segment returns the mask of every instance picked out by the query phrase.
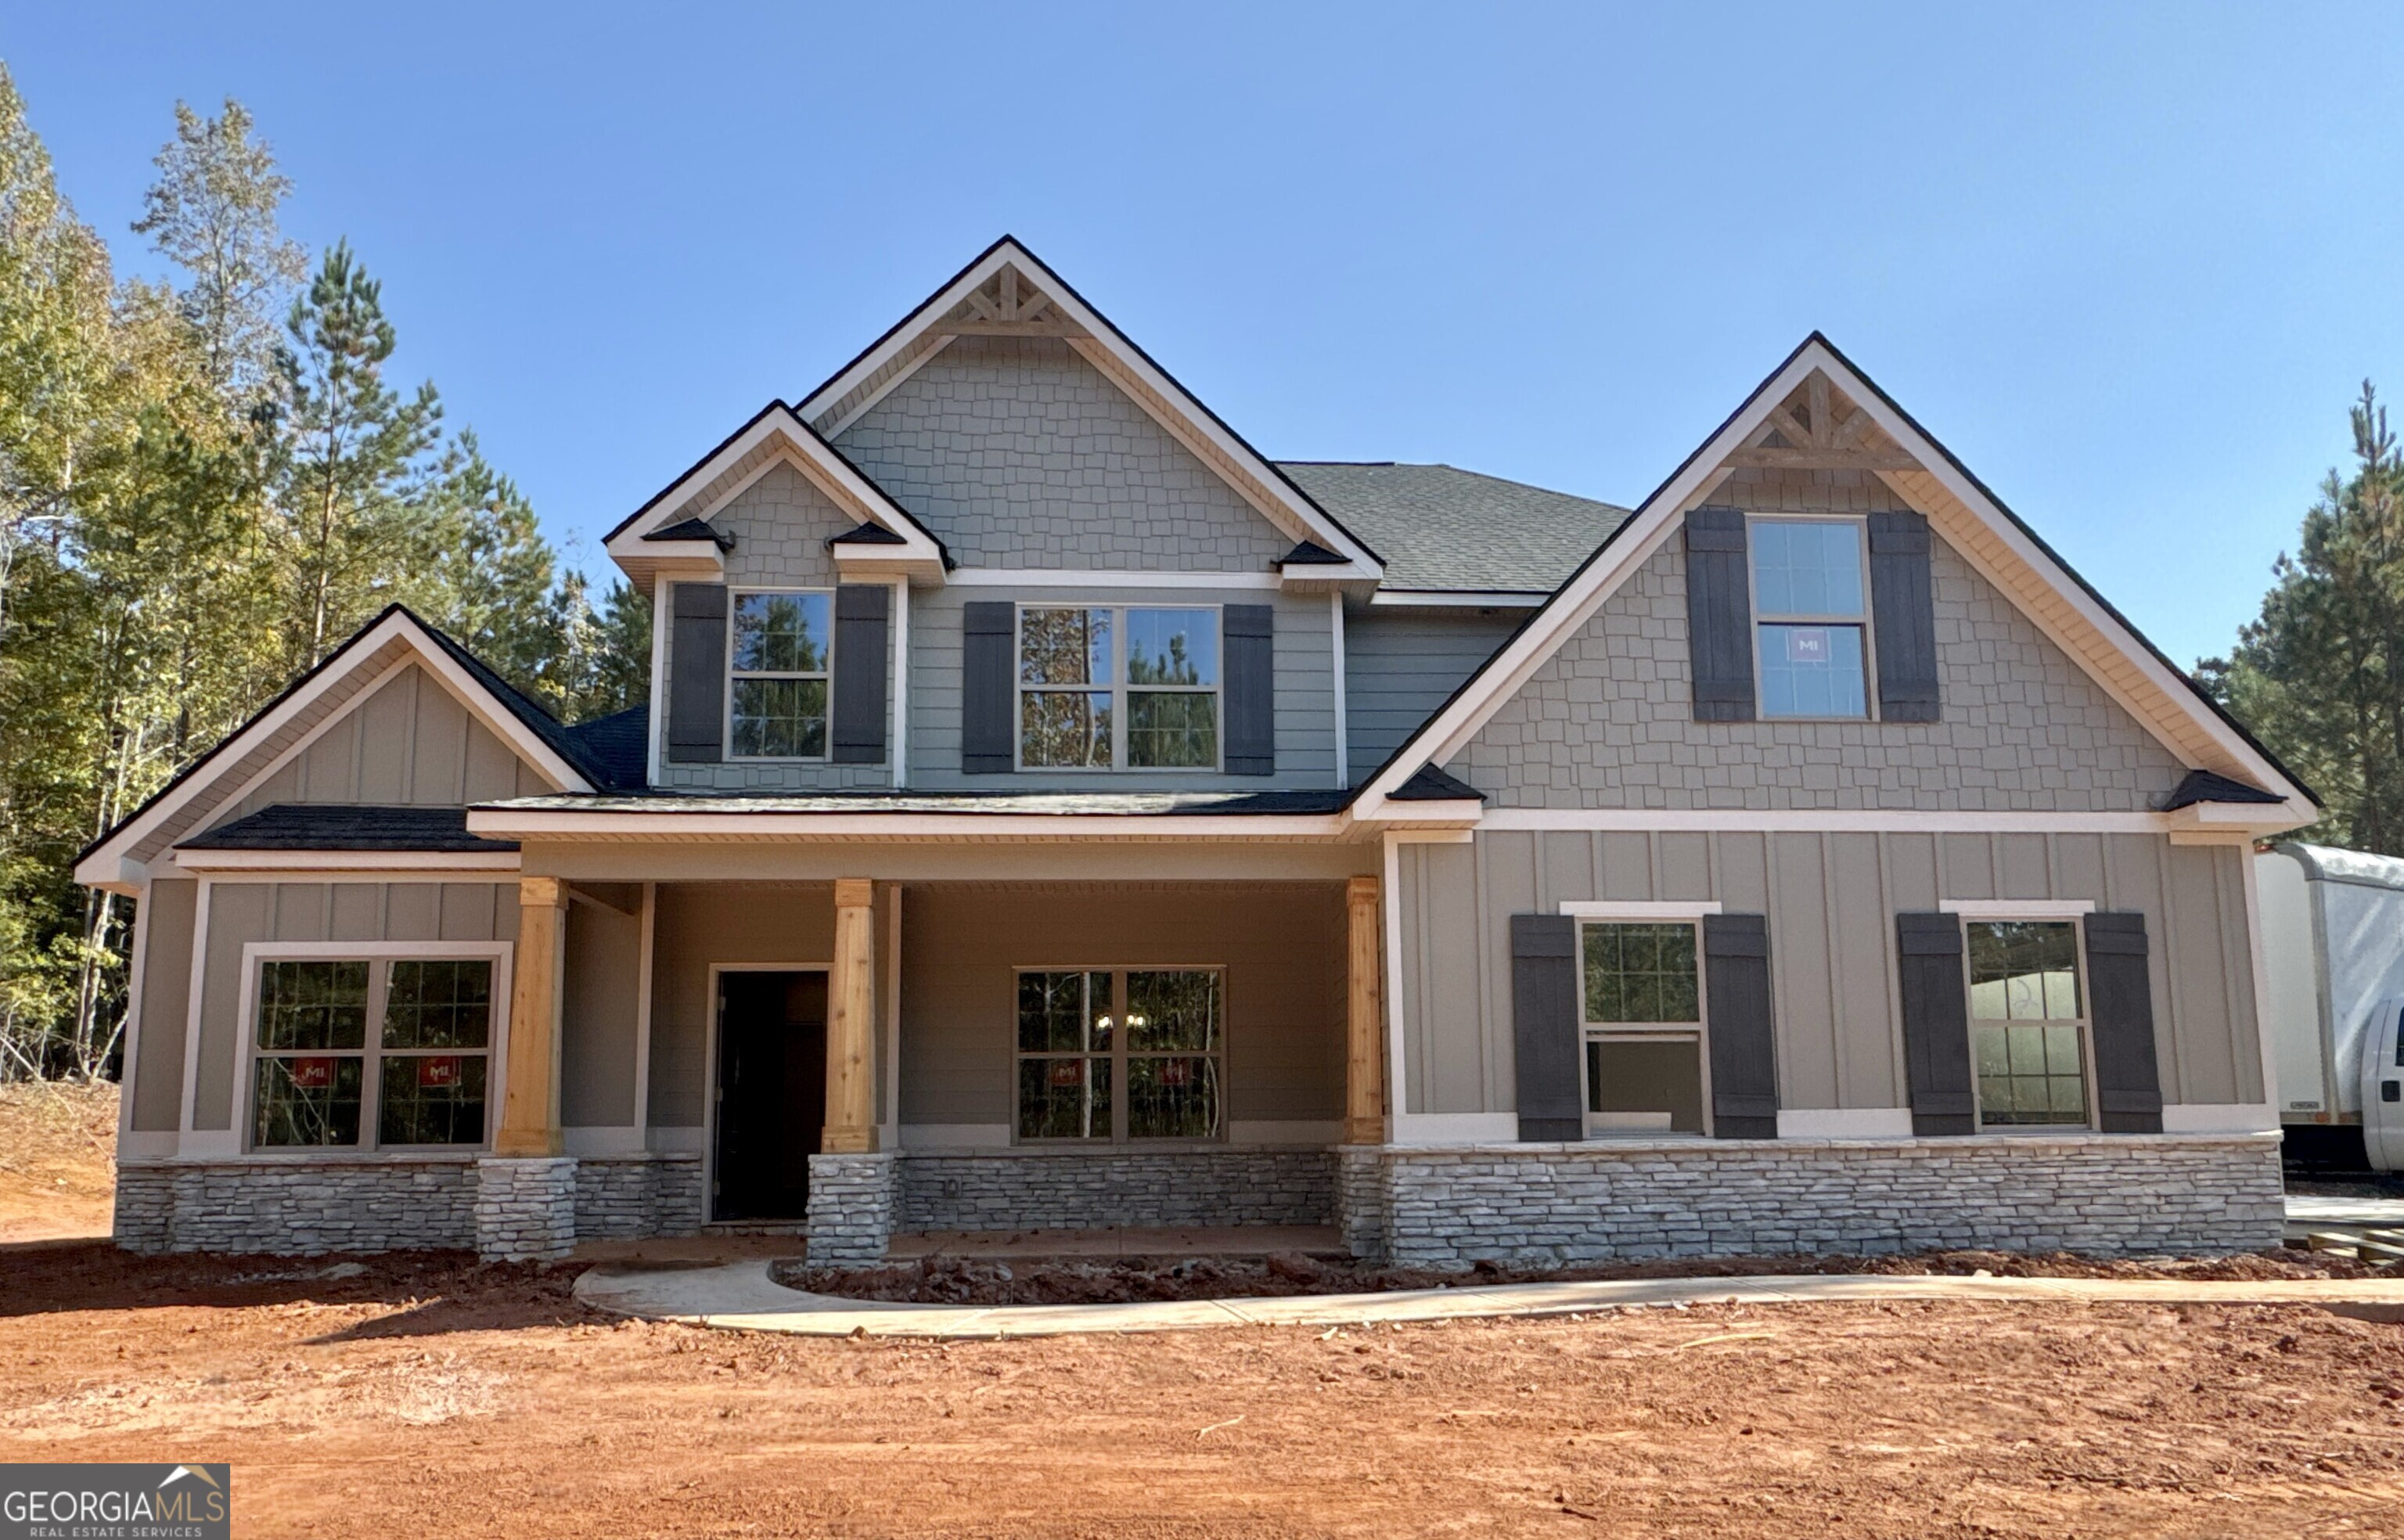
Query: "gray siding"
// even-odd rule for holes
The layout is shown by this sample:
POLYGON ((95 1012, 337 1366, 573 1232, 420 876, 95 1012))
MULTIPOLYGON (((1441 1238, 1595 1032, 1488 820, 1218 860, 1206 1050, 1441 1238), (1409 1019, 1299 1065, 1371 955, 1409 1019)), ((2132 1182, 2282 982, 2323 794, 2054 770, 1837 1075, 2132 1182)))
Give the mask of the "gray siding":
POLYGON ((1265 571, 1294 544, 1062 340, 957 338, 839 436, 837 446, 941 539, 962 566, 1098 569, 1265 571))
POLYGON ((1165 589, 954 586, 936 591, 914 591, 910 596, 910 785, 918 790, 965 789, 989 791, 1067 788, 1083 791, 1217 788, 1250 790, 1330 787, 1335 776, 1333 635, 1329 603, 1322 595, 1291 595, 1272 589, 1165 589), (967 776, 960 773, 962 605, 972 600, 1053 603, 1210 605, 1267 603, 1275 609, 1276 769, 1274 777, 1240 777, 1192 772, 1046 772, 967 776))
POLYGON ((236 1128, 235 1076, 245 1025, 240 1018, 244 946, 251 942, 513 941, 517 925, 516 883, 262 883, 217 881, 209 885, 199 1060, 195 1081, 193 1127, 200 1131, 236 1128))
POLYGON ((1516 628, 1527 613, 1522 610, 1475 610, 1458 612, 1371 609, 1347 614, 1344 637, 1349 776, 1356 785, 1384 763, 1516 628))
POLYGON ((487 728, 473 719, 447 688, 412 665, 400 671, 345 714, 298 756, 221 816, 210 820, 210 827, 280 804, 368 804, 386 805, 455 805, 549 791, 553 789, 487 728))
POLYGON ((1935 909, 1941 900, 2079 899, 2147 917, 2158 1051, 2166 1101, 2244 1105, 2263 1100, 2239 848, 2173 846, 2161 835, 1689 833, 1481 832, 1469 846, 1405 845, 1400 852, 1401 985, 1410 1113, 1501 1113, 1514 1110, 1508 929, 1513 913, 1554 912, 1562 901, 1712 901, 1768 917, 1781 1104, 1783 1109, 1897 1108, 1907 1103, 1894 942, 1894 914, 1935 909))
MULTIPOLYGON (((712 525, 735 539, 724 559, 729 587, 760 587, 835 588, 839 577, 825 540, 856 526, 853 521, 790 464, 777 464, 711 514, 712 525)), ((890 786, 889 764, 774 762, 730 762, 717 764, 662 764, 658 783, 663 789, 729 791, 800 792, 890 786)), ((663 636, 664 678, 673 679, 673 626, 663 636)), ((887 633, 887 679, 891 679, 892 631, 887 633)))
POLYGON ((641 945, 639 885, 586 885, 615 908, 572 901, 567 911, 567 942, 561 1036, 562 1120, 564 1127, 630 1127, 636 1122, 636 1065, 641 945))
POLYGON ((145 942, 134 1057, 127 1091, 133 1101, 131 1128, 139 1132, 174 1132, 180 1128, 182 1079, 189 1015, 191 956, 195 927, 198 883, 192 880, 161 878, 147 889, 145 942))
POLYGON ((2174 788, 2185 767, 1940 538, 1934 541, 1933 574, 1944 715, 1939 723, 1693 721, 1682 547, 1673 536, 1529 679, 1447 767, 1503 806, 1574 807, 2145 810, 2174 788))
POLYGON ((1227 1114, 1230 1121, 1329 1121, 1342 1116, 1345 1066, 1346 921, 1342 887, 1335 884, 915 884, 903 895, 902 1123, 1009 1125, 1014 1117, 1015 969, 1022 967, 1223 966, 1226 968, 1227 1114))
POLYGON ((696 1127, 703 1125, 708 1030, 714 1007, 709 973, 713 965, 774 965, 825 969, 831 964, 834 939, 832 883, 753 883, 706 886, 662 885, 656 892, 650 1121, 656 1127, 696 1127))

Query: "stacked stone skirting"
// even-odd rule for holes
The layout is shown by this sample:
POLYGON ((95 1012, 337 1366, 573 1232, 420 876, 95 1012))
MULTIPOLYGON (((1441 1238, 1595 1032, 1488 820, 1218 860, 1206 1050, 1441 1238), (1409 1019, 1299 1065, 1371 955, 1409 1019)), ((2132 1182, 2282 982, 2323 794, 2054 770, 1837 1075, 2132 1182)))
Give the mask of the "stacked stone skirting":
POLYGON ((899 1228, 905 1232, 938 1230, 981 1231, 1056 1228, 1273 1225, 1325 1225, 1334 1222, 1336 1209, 1334 1156, 1326 1146, 1217 1146, 1169 1150, 1071 1150, 1035 1148, 949 1152, 904 1151, 900 1183, 899 1228))
POLYGON ((1344 1152, 1344 1232, 1356 1253, 1415 1267, 1465 1267, 1482 1259, 1537 1267, 1626 1258, 1789 1253, 1888 1253, 1933 1249, 2062 1250, 2103 1255, 2227 1253, 2276 1247, 2284 1235, 2284 1193, 2276 1135, 2090 1135, 1960 1139, 1622 1141, 1435 1148, 1391 1146, 1344 1152))
MULTIPOLYGON (((524 1202, 518 1172, 486 1173, 487 1160, 474 1156, 347 1156, 129 1160, 119 1165, 114 1231, 119 1246, 143 1253, 210 1252, 293 1255, 480 1247, 480 1207, 487 1185, 495 1188, 493 1203, 524 1202)), ((637 1154, 566 1160, 567 1182, 545 1187, 544 1224, 554 1234, 563 1211, 570 1239, 695 1233, 701 1224, 701 1159, 687 1154, 637 1154)), ((496 1207, 495 1225, 509 1228, 496 1207)))
POLYGON ((891 1152, 813 1155, 810 1159, 806 1255, 812 1265, 843 1266, 873 1263, 884 1259, 894 1226, 898 1155, 891 1152))
POLYGON ((548 1157, 490 1157, 478 1161, 475 1211, 476 1248, 480 1256, 489 1261, 529 1261, 560 1259, 573 1250, 576 1238, 576 1161, 569 1156, 548 1157))

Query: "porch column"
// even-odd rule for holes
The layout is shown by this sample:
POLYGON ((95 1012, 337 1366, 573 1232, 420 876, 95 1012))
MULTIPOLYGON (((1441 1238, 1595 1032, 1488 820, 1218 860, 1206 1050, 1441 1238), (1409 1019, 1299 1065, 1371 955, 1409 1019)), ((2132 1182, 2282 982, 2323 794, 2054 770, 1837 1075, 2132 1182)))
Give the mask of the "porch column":
POLYGON ((522 877, 519 886, 520 915, 514 958, 503 1116, 494 1147, 497 1156, 549 1157, 562 1155, 559 1060, 566 941, 566 885, 557 877, 522 877))
POLYGON ((1377 876, 1354 876, 1348 881, 1346 892, 1348 914, 1348 1054, 1345 1143, 1377 1144, 1385 1142, 1380 956, 1381 883, 1377 876))
POLYGON ((872 881, 862 878, 838 879, 834 885, 834 946, 829 991, 830 1011, 827 1042, 826 1104, 821 1149, 828 1154, 871 1153, 876 1148, 872 1071, 874 1019, 875 950, 872 881))

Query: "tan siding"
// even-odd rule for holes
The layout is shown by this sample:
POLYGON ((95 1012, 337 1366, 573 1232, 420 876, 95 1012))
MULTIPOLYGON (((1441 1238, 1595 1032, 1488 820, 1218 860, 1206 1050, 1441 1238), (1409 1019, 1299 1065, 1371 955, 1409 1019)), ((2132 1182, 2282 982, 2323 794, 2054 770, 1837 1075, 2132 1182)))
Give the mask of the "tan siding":
MULTIPOLYGON (((636 1119, 636 1058, 641 933, 640 917, 578 901, 569 905, 561 1045, 563 1125, 569 1127, 629 1127, 636 1119)), ((632 909, 639 903, 639 887, 607 890, 609 901, 632 909)))
POLYGON ((2151 943, 2158 1054, 2166 1101, 2248 1105, 2263 1098, 2238 849, 2179 847, 2158 835, 1677 833, 1481 832, 1471 846, 1405 846, 1398 855, 1405 1104, 1410 1113, 1503 1113, 1514 1107, 1508 923, 1513 913, 1553 912, 1563 900, 1716 899, 1729 912, 1765 912, 1770 923, 1781 1102, 1786 1109, 1899 1107, 1906 1086, 1894 947, 1894 914, 1933 909, 1943 900, 2071 899, 2145 913, 2151 943))
POLYGON ((658 889, 654 939, 654 987, 650 1121, 654 1127, 696 1127, 703 1124, 708 1026, 715 1003, 710 1000, 709 969, 714 964, 776 964, 826 967, 832 958, 833 903, 832 883, 664 885, 658 889))
POLYGON ((173 1132, 179 1128, 198 884, 186 879, 161 879, 151 884, 147 897, 146 939, 136 1053, 131 1089, 133 1104, 131 1127, 139 1132, 173 1132))

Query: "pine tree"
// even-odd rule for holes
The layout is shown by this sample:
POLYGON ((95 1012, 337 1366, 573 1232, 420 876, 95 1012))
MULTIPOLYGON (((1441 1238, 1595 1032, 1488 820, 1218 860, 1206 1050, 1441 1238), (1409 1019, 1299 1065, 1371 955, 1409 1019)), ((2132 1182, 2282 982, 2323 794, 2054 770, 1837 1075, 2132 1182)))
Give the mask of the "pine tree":
POLYGON ((438 438, 441 406, 430 381, 407 401, 384 381, 384 367, 397 345, 397 331, 381 308, 381 287, 356 260, 345 242, 327 253, 314 281, 293 303, 278 361, 287 402, 280 506, 286 526, 293 609, 286 623, 288 660, 296 669, 313 665, 371 613, 419 531, 412 485, 438 438))
POLYGON ((2367 381, 2349 414, 2356 463, 2350 477, 2331 471, 2302 523, 2297 553, 2279 557, 2257 620, 2243 627, 2229 659, 2203 661, 2198 671, 2211 689, 2327 802, 2326 815, 2305 836, 2386 854, 2404 855, 2404 459, 2371 385, 2367 381))

